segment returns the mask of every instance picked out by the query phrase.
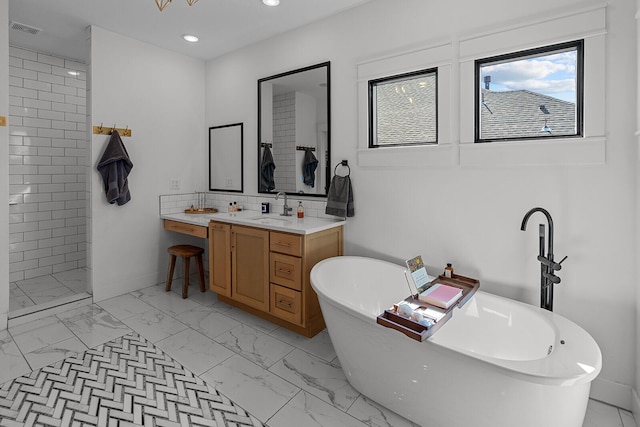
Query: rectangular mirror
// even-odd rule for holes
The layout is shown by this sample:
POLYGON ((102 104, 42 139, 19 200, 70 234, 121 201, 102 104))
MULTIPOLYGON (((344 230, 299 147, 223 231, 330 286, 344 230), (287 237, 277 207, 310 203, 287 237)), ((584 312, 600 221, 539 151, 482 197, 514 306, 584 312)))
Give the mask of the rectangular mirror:
POLYGON ((307 196, 326 197, 330 180, 330 62, 315 65, 283 73, 258 80, 258 193, 272 193, 283 191, 289 194, 303 194, 307 196))
POLYGON ((210 191, 243 192, 243 123, 232 124, 212 127, 209 128, 209 187, 210 191))

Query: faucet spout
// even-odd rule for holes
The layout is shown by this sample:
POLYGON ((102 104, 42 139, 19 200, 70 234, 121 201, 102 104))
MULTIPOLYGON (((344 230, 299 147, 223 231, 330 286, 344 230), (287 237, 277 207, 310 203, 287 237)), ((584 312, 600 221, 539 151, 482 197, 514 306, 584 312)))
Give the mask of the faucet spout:
POLYGON ((282 195, 284 196, 284 201, 283 212, 280 216, 291 216, 290 212, 294 209, 290 207, 289 207, 287 203, 287 193, 282 191, 281 191, 276 194, 275 200, 278 200, 279 196, 282 195))
POLYGON ((546 209, 540 207, 536 207, 529 210, 525 215, 522 221, 521 227, 521 231, 525 231, 529 218, 536 212, 540 212, 544 214, 547 220, 549 230, 548 245, 547 252, 547 256, 552 262, 553 258, 553 247, 554 229, 553 220, 550 214, 546 209))
POLYGON ((544 245, 545 237, 545 225, 539 224, 539 254, 537 259, 540 263, 541 308, 553 311, 553 288, 555 284, 559 284, 561 279, 554 274, 554 271, 560 270, 562 262, 568 257, 565 256, 559 263, 554 261, 553 249, 554 227, 552 218, 550 214, 546 209, 540 207, 536 207, 529 210, 525 215, 521 224, 521 231, 525 231, 527 226, 528 221, 534 213, 539 212, 545 215, 549 231, 549 235, 547 241, 547 254, 545 255, 544 245))

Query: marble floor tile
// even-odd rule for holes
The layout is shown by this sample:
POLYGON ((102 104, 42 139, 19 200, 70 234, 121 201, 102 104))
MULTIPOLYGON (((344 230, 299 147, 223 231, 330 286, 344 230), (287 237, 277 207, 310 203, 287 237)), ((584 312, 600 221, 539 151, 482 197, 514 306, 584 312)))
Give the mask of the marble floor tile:
POLYGON ((129 328, 123 323, 115 318, 109 313, 96 305, 94 304, 72 310, 68 312, 57 314, 57 316, 88 348, 92 348, 131 332, 129 328))
POLYGON ((622 427, 623 425, 617 408, 594 400, 589 400, 584 423, 583 422, 583 427, 622 427))
POLYGON ((316 356, 328 362, 333 361, 336 357, 336 353, 328 333, 325 329, 312 338, 308 338, 288 330, 288 329, 281 327, 270 333, 270 335, 316 356))
POLYGON ((269 427, 345 427, 368 427, 367 425, 320 399, 308 393, 301 391, 271 418, 268 422, 269 427))
POLYGON ((17 377, 31 372, 31 369, 16 344, 7 330, 0 331, 0 365, 3 369, 0 369, 0 384, 17 377))
POLYGON ((622 421, 623 427, 637 427, 633 414, 631 412, 620 409, 621 410, 619 410, 622 421))
MULTIPOLYGON (((261 421, 265 422, 293 397, 300 389, 239 355, 235 355, 200 376, 203 380, 216 388, 221 393, 246 410, 261 421)), ((305 424, 299 424, 295 427, 305 426, 305 424)))
POLYGON ((287 355, 270 368, 270 371, 283 378, 300 388, 344 411, 348 410, 360 395, 348 382, 341 368, 337 368, 325 361, 301 350, 297 349, 287 355))
POLYGON ((85 292, 87 291, 88 275, 88 271, 83 268, 71 270, 55 273, 52 276, 61 283, 77 293, 85 292))
POLYGON ((75 337, 35 350, 24 355, 27 361, 33 370, 38 369, 66 358, 73 355, 81 353, 87 350, 87 347, 76 337, 75 337))
POLYGON ((142 294, 139 298, 143 301, 166 313, 171 316, 175 316, 186 311, 196 308, 201 306, 198 303, 188 299, 183 299, 178 295, 172 292, 163 291, 162 293, 158 292, 151 294, 142 294))
POLYGON ((156 346, 180 362, 185 367, 197 375, 199 375, 217 365, 235 354, 211 339, 192 329, 189 328, 176 334, 157 342, 156 346))
POLYGON ((37 304, 43 304, 55 300, 75 295, 77 293, 67 287, 58 283, 58 287, 45 287, 38 289, 34 289, 30 291, 25 291, 32 300, 37 304))
POLYGON ((19 295, 17 296, 10 296, 9 301, 9 312, 13 312, 24 308, 34 306, 35 302, 31 300, 28 296, 24 295, 19 295))
POLYGON ((15 281, 16 285, 28 295, 30 295, 31 291, 49 287, 58 287, 62 284, 56 280, 52 275, 46 275, 23 280, 15 281))
POLYGON ((404 418, 392 411, 361 395, 349 409, 347 413, 370 427, 421 427, 404 418))
POLYGON ((295 348, 275 338, 243 324, 215 338, 215 341, 232 351, 241 355, 253 362, 266 369, 270 367, 295 348))
POLYGON ((31 352, 74 337, 74 335, 71 331, 64 323, 54 316, 48 317, 13 327, 10 331, 16 344, 24 354, 31 352))
POLYGON ((153 309, 125 319, 122 321, 130 328, 153 343, 157 342, 186 329, 186 325, 180 322, 163 312, 157 309, 153 309))
POLYGON ((237 308, 233 308, 224 314, 234 319, 255 329, 265 333, 269 333, 279 328, 277 325, 268 321, 253 315, 237 308))
POLYGON ((214 338, 240 325, 241 323, 214 309, 203 307, 198 307, 175 316, 176 320, 180 321, 210 338, 214 338))
POLYGON ((154 307, 137 298, 130 294, 123 295, 99 302, 97 304, 116 318, 122 320, 145 312, 154 309, 154 307))

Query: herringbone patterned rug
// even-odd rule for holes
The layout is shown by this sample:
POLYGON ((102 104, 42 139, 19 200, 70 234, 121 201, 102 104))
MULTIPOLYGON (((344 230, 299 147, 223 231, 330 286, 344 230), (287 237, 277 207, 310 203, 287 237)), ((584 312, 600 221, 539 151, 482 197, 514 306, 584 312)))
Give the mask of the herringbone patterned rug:
POLYGON ((123 426, 263 426, 258 420, 236 405, 146 340, 134 332, 73 357, 69 358, 3 384, 0 388, 0 426, 123 426))

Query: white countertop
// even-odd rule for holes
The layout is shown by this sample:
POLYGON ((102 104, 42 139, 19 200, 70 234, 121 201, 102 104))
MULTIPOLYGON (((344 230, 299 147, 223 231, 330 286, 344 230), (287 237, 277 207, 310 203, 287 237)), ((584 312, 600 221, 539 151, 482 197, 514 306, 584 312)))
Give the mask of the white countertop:
POLYGON ((288 217, 281 216, 276 213, 263 214, 256 211, 245 210, 238 212, 230 213, 224 212, 220 212, 212 214, 188 214, 182 213, 161 215, 161 218, 201 226, 207 226, 211 220, 240 225, 256 227, 298 234, 309 234, 321 231, 346 224, 345 220, 337 219, 310 217, 299 219, 295 215, 288 217))

